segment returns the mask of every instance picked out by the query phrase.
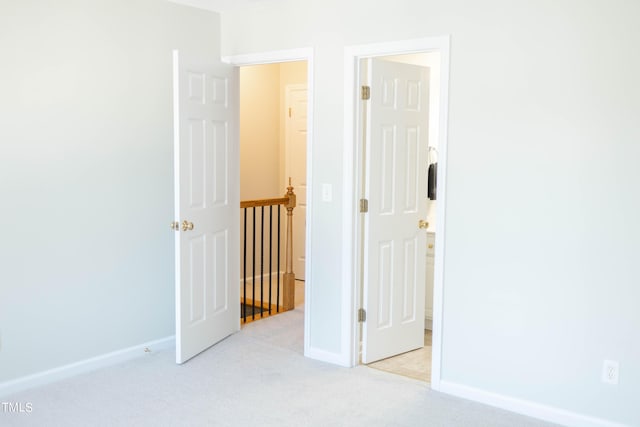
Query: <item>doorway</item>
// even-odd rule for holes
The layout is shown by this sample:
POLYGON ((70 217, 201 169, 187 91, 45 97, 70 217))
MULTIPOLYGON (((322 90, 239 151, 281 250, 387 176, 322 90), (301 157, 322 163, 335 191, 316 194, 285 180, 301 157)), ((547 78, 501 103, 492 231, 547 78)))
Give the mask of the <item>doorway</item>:
POLYGON ((362 167, 360 198, 368 201, 368 209, 361 214, 361 284, 362 306, 368 317, 361 325, 362 348, 359 360, 371 367, 430 382, 433 298, 433 253, 435 237, 435 224, 436 184, 434 172, 437 167, 437 125, 439 90, 437 85, 440 61, 439 52, 421 53, 360 59, 360 83, 366 90, 359 103, 361 108, 359 131, 362 144, 360 160, 362 167))
MULTIPOLYGON (((298 240, 298 245, 303 244, 304 248, 304 273, 303 280, 296 280, 295 284, 296 292, 296 308, 301 306, 304 311, 304 354, 308 355, 309 345, 309 333, 310 299, 312 283, 310 262, 311 256, 311 234, 309 229, 306 225, 311 223, 311 199, 306 199, 306 194, 312 191, 311 168, 313 109, 313 50, 309 48, 289 50, 242 55, 223 58, 224 61, 238 68, 265 65, 275 65, 279 64, 287 68, 286 64, 297 62, 303 62, 306 66, 305 77, 303 83, 296 83, 306 85, 306 115, 300 119, 307 121, 304 137, 306 146, 304 154, 305 159, 304 182, 299 182, 297 186, 304 189, 304 209, 298 209, 298 226, 302 225, 304 239, 298 240)), ((282 182, 281 188, 286 188, 288 184, 288 178, 285 173, 279 178, 282 182)), ((279 151, 279 157, 285 165, 286 151, 283 147, 283 151, 279 151)), ((280 129, 287 129, 286 124, 281 124, 280 129)), ((287 101, 285 92, 283 101, 285 106, 287 101)), ((288 117, 288 105, 285 110, 288 117)), ((282 120, 286 119, 283 112, 282 120)))
MULTIPOLYGON (((428 200, 425 186, 420 191, 424 209, 418 209, 420 218, 416 218, 415 229, 428 227, 429 242, 423 237, 415 242, 415 250, 409 258, 418 260, 415 268, 425 273, 420 284, 425 292, 413 307, 433 305, 430 310, 422 308, 422 318, 413 323, 432 329, 433 350, 430 364, 432 388, 438 389, 440 374, 443 257, 446 153, 446 126, 449 49, 449 37, 434 38, 349 47, 345 49, 345 87, 348 91, 345 95, 345 137, 353 134, 354 143, 350 150, 345 147, 345 157, 353 159, 351 192, 348 196, 352 200, 367 199, 369 190, 367 176, 379 176, 384 170, 366 170, 382 166, 371 162, 371 152, 367 152, 367 136, 365 130, 372 118, 361 101, 363 82, 369 82, 367 72, 371 72, 371 62, 398 62, 428 66, 432 74, 428 79, 431 92, 428 103, 431 108, 429 121, 432 126, 428 126, 429 141, 424 143, 424 152, 419 155, 419 168, 424 175, 418 179, 420 184, 427 182, 426 173, 431 163, 439 163, 437 170, 438 183, 436 200, 428 200), (424 64, 419 63, 433 58, 438 63, 424 64), (433 291, 427 289, 431 284, 433 291), (435 74, 433 68, 439 68, 435 74)), ((370 349, 367 340, 367 323, 373 319, 369 311, 362 313, 360 309, 384 310, 385 305, 373 304, 367 300, 373 293, 382 298, 390 298, 394 282, 387 276, 388 285, 369 288, 367 281, 371 275, 366 266, 371 237, 367 232, 367 215, 371 216, 372 203, 368 201, 369 213, 361 214, 358 209, 345 209, 345 216, 350 215, 354 244, 348 245, 352 252, 352 265, 359 266, 350 271, 354 286, 352 301, 352 364, 372 362, 374 357, 361 357, 370 349)), ((390 307, 380 316, 374 313, 374 324, 369 329, 391 329, 390 307)), ((380 249, 372 259, 380 271, 378 258, 386 253, 390 255, 399 244, 387 239, 386 249, 380 249)), ((424 331, 414 327, 412 334, 416 335, 412 345, 424 347, 424 331)), ((399 347, 399 354, 411 349, 398 344, 394 334, 388 334, 387 345, 399 347)), ((421 314, 411 313, 405 305, 404 319, 399 319, 399 323, 416 318, 421 314)), ((382 152, 379 157, 384 159, 394 150, 382 152)), ((385 87, 383 83, 382 92, 390 90, 392 83, 385 87)), ((396 299, 405 297, 406 293, 394 295, 396 299)), ((413 243, 401 249, 414 249, 413 243)), ((388 82, 398 82, 392 77, 388 82)), ((407 289, 406 280, 401 283, 407 289)), ((410 289, 412 295, 418 296, 410 289)))
MULTIPOLYGON (((295 305, 300 306, 304 300, 306 216, 307 94, 307 61, 291 61, 287 62, 243 66, 239 68, 240 102, 240 202, 281 198, 290 185, 296 196, 296 204, 293 214, 292 240, 293 272, 295 276, 295 305)), ((260 311, 259 319, 277 312, 279 307, 283 307, 283 293, 279 287, 284 281, 285 262, 286 226, 279 226, 280 216, 284 222, 285 209, 279 205, 267 206, 267 210, 243 209, 240 215, 248 217, 246 222, 241 218, 241 240, 248 249, 242 252, 241 297, 244 305, 249 304, 249 315, 257 306, 260 311)), ((255 319, 254 315, 246 317, 243 310, 243 324, 255 319)))

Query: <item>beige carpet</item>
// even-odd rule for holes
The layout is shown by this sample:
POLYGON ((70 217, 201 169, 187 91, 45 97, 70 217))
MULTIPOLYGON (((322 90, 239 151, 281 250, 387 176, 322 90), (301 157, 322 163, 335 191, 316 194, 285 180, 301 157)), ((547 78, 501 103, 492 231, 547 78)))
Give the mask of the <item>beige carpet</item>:
POLYGON ((419 380, 423 381, 430 382, 431 378, 432 332, 429 330, 425 330, 424 341, 424 347, 422 348, 368 364, 369 367, 388 372, 419 380))

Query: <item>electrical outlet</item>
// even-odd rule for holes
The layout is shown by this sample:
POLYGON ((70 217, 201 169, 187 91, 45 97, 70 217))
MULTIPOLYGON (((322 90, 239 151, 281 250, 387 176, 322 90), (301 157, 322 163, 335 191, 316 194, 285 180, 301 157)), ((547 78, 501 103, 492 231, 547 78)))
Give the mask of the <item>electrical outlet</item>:
POLYGON ((602 379, 604 383, 617 385, 619 382, 619 362, 610 360, 604 360, 603 364, 602 379))

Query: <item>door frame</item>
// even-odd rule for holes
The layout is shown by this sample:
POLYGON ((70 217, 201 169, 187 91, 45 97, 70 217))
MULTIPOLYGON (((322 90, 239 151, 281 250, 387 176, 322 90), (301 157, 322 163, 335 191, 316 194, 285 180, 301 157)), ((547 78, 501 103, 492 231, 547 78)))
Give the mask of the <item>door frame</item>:
POLYGON ((357 102, 360 77, 360 60, 366 58, 414 53, 439 52, 441 61, 440 80, 438 163, 436 221, 436 246, 434 264, 433 333, 431 379, 431 389, 440 390, 441 370, 444 270, 444 261, 446 189, 448 123, 448 98, 450 55, 450 35, 437 37, 350 46, 344 48, 344 157, 343 230, 343 283, 352 285, 343 287, 343 303, 342 344, 344 349, 349 349, 351 367, 358 364, 359 347, 361 338, 357 314, 362 296, 360 284, 361 279, 360 266, 362 259, 363 249, 359 233, 362 224, 358 208, 358 195, 362 180, 362 166, 361 162, 362 142, 360 127, 361 103, 357 102))
POLYGON ((311 243, 312 239, 310 223, 312 225, 312 204, 314 199, 309 195, 313 194, 312 165, 313 113, 313 73, 314 67, 313 63, 314 53, 313 47, 263 52, 228 56, 223 56, 222 61, 237 67, 299 61, 307 61, 307 151, 306 168, 307 190, 307 201, 305 236, 305 274, 304 331, 304 355, 309 357, 310 347, 310 329, 312 284, 311 263, 311 243))

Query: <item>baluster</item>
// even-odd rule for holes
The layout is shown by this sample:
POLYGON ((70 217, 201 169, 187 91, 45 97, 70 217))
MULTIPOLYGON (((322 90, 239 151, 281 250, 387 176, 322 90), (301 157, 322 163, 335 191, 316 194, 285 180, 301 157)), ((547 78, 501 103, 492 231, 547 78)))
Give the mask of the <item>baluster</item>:
POLYGON ((278 231, 277 236, 277 291, 276 308, 276 312, 279 312, 280 292, 280 270, 281 266, 280 262, 281 244, 280 246, 281 234, 281 209, 279 204, 277 208, 278 213, 277 230, 278 231))
POLYGON ((260 317, 263 317, 264 309, 264 205, 261 208, 261 246, 260 275, 260 317))
POLYGON ((256 209, 257 208, 253 207, 253 236, 252 259, 252 315, 252 319, 255 320, 255 299, 256 291, 255 293, 256 261, 256 217, 255 219, 256 213, 256 209))
POLYGON ((247 280, 246 276, 247 262, 247 208, 244 208, 244 230, 243 239, 244 241, 243 248, 243 298, 244 304, 242 304, 243 314, 242 312, 243 321, 246 322, 246 310, 247 304, 246 306, 247 298, 247 280))
POLYGON ((273 205, 270 205, 269 208, 269 289, 268 312, 270 316, 271 314, 272 290, 272 277, 273 273, 272 258, 272 250, 273 242, 272 244, 273 218, 273 205))

